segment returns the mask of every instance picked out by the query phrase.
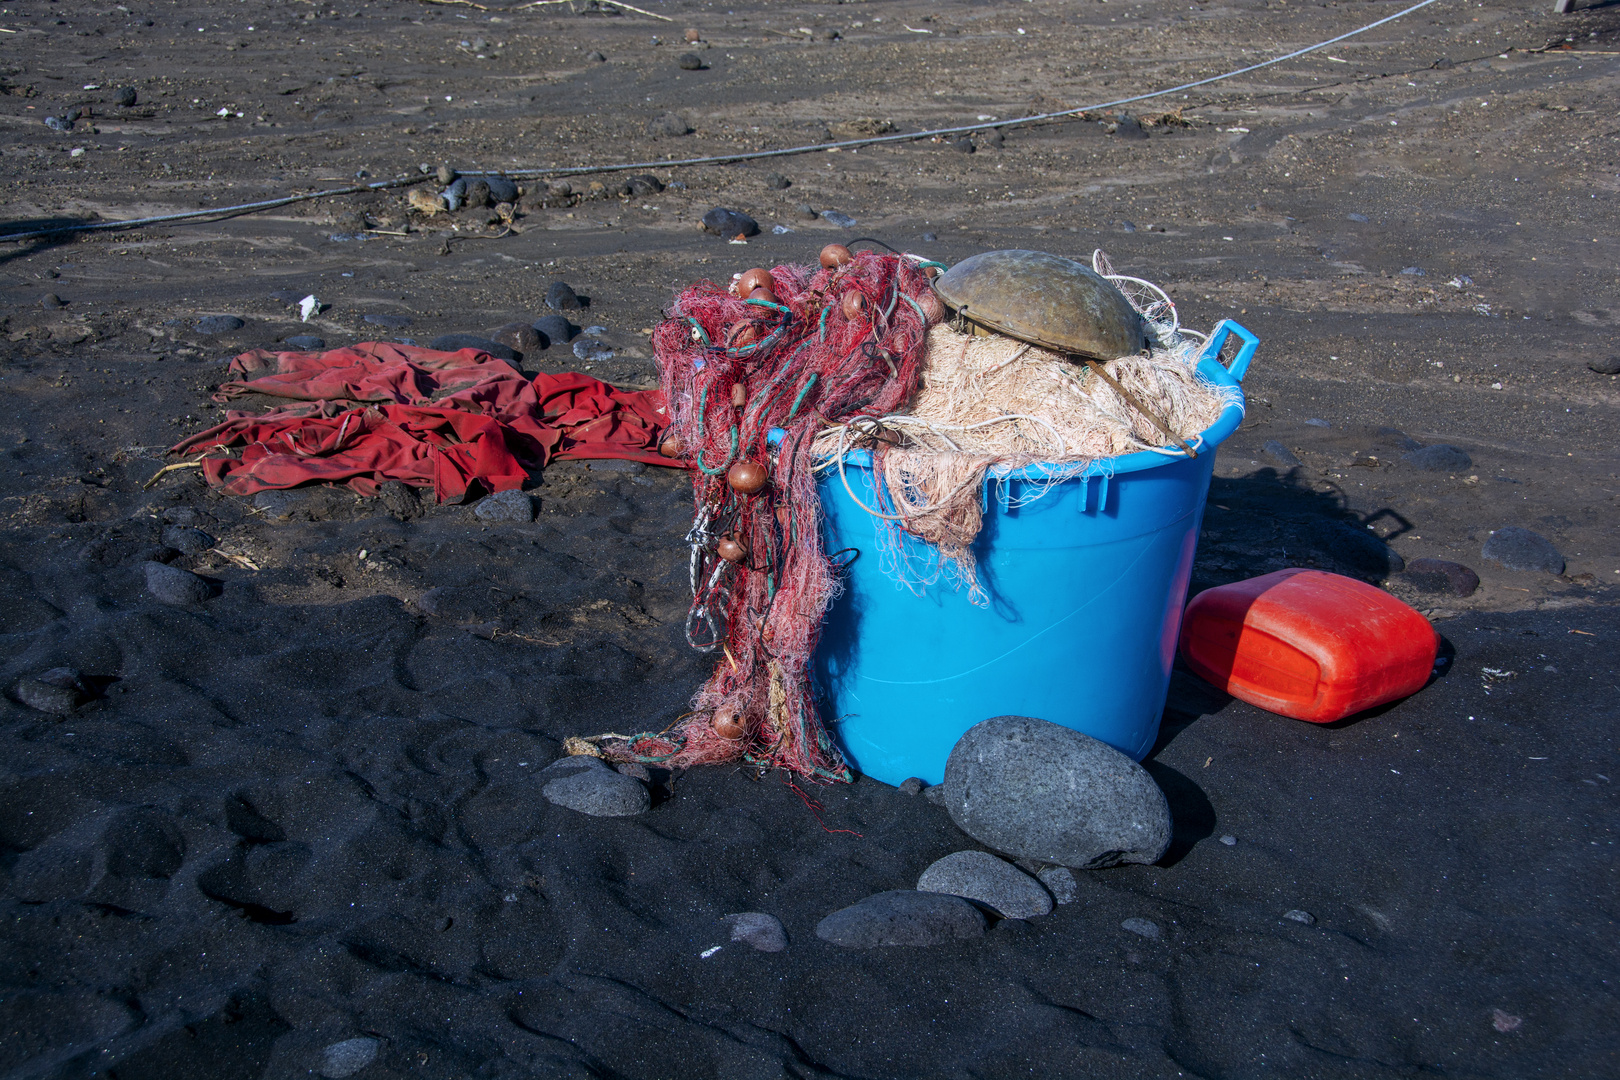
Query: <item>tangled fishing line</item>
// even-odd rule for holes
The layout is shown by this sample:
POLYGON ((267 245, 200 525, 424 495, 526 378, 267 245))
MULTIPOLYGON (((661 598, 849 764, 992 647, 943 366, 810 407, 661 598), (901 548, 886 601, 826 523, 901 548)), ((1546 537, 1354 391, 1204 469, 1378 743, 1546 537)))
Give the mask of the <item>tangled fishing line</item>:
MULTIPOLYGON (((1440 0, 1421 0, 1407 8, 1335 37, 1244 67, 1159 90, 1081 106, 1002 121, 989 122, 744 153, 587 166, 561 166, 510 171, 504 175, 516 179, 577 176, 613 172, 735 163, 834 150, 928 139, 994 129, 1005 129, 1058 120, 1165 96, 1221 82, 1294 59, 1360 35, 1436 3, 1440 0)), ((100 222, 0 234, 0 241, 22 241, 56 235, 139 228, 154 225, 221 219, 313 200, 412 186, 427 179, 418 175, 221 207, 118 221, 100 222)))

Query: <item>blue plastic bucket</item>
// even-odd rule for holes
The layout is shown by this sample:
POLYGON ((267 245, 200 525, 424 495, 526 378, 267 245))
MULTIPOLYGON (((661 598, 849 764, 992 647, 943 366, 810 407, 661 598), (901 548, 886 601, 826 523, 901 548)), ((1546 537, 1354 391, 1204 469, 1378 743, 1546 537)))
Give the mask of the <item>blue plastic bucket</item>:
MULTIPOLYGON (((848 451, 842 478, 836 466, 824 471, 819 485, 829 553, 853 549, 843 593, 830 610, 813 664, 826 718, 856 770, 891 785, 913 776, 940 784, 949 752, 968 727, 993 716, 1018 713, 1083 731, 1140 760, 1157 738, 1216 447, 1240 425, 1242 404, 1228 408, 1202 436, 1196 458, 1144 451, 1109 460, 1081 477, 1040 485, 1048 469, 1038 465, 986 483, 984 524, 973 549, 990 604, 976 607, 965 592, 942 583, 919 592, 886 574, 880 552, 882 523, 850 498, 843 479, 866 506, 877 506, 869 453, 848 451), (1021 505, 1041 485, 1051 490, 1021 505)), ((1199 358, 1198 372, 1217 385, 1238 387, 1260 341, 1230 320, 1220 323, 1199 358), (1218 358, 1229 335, 1244 342, 1228 370, 1218 358)))

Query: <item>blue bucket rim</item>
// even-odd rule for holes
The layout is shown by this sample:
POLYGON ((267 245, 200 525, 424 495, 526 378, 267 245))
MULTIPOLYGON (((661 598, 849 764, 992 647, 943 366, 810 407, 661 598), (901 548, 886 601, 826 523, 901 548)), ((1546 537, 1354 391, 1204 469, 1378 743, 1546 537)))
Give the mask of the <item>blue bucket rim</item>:
MULTIPOLYGON (((1216 385, 1239 390, 1239 400, 1226 408, 1212 425, 1197 436, 1195 445, 1201 457, 1207 451, 1211 452, 1237 429, 1246 414, 1246 399, 1242 394, 1242 382, 1261 339, 1233 320, 1225 319, 1217 325, 1199 355, 1196 370, 1216 385), (1220 353, 1229 337, 1235 335, 1244 342, 1228 368, 1219 361, 1220 353)), ((1145 450, 1093 461, 1083 475, 1114 475, 1141 471, 1190 459, 1178 449, 1167 447, 1163 451, 1145 450)), ((1072 463, 1035 463, 1018 469, 993 473, 997 480, 1037 480, 1079 478, 1072 463)), ((843 453, 843 460, 846 467, 871 468, 873 463, 870 451, 853 447, 843 453)), ((776 445, 784 434, 780 428, 768 432, 769 444, 776 445)))

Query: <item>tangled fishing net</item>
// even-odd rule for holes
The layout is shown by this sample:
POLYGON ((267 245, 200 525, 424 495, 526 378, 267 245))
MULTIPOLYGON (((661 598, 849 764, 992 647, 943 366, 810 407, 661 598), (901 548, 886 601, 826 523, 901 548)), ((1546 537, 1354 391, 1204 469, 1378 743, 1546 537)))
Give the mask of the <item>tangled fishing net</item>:
POLYGON ((1050 485, 1084 473, 1106 459, 1141 450, 1162 452, 1165 435, 1124 393, 1144 405, 1182 439, 1197 439, 1238 396, 1200 379, 1195 370, 1199 344, 1184 339, 1150 354, 1117 358, 1107 365, 1116 387, 1059 353, 1000 335, 973 335, 941 324, 931 329, 919 392, 904 413, 871 420, 860 418, 819 434, 814 446, 841 473, 842 452, 857 447, 872 450, 882 505, 866 507, 888 527, 885 551, 898 568, 906 549, 900 529, 932 546, 940 557, 919 568, 914 561, 893 572, 910 585, 930 585, 942 575, 967 590, 976 604, 988 600, 977 580, 971 547, 982 525, 981 491, 987 473, 1003 478, 1032 464, 1050 465, 1029 498, 1038 498, 1050 485))
POLYGON ((1147 355, 1118 358, 1100 378, 1060 354, 998 335, 975 336, 941 324, 945 311, 928 280, 932 264, 906 256, 835 248, 840 253, 820 270, 785 264, 734 290, 703 281, 681 293, 653 337, 672 424, 663 452, 684 459, 693 477, 696 514, 690 534, 692 602, 685 633, 693 647, 718 654, 714 672, 692 700, 692 711, 662 732, 568 740, 568 751, 667 767, 741 761, 823 781, 851 779, 844 757, 818 718, 810 668, 825 614, 838 593, 842 552, 823 551, 818 472, 843 468, 844 451, 859 447, 872 453, 878 506, 868 506, 897 541, 901 532, 923 542, 978 603, 983 601, 970 550, 981 526, 980 489, 985 480, 1040 462, 1050 483, 1075 476, 1122 453, 1163 448, 1162 422, 1178 439, 1197 438, 1232 400, 1195 375, 1195 346, 1175 331, 1173 306, 1155 286, 1127 293, 1167 347, 1147 355))

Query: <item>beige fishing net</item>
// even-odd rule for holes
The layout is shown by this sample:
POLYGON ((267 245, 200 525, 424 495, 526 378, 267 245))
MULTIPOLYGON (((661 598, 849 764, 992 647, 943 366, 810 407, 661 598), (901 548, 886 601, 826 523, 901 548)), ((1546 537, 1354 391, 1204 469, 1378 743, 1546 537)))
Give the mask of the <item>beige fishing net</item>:
MULTIPOLYGON (((1182 455, 1152 420, 1094 372, 1065 356, 1001 335, 972 335, 939 324, 929 332, 920 388, 906 412, 827 429, 816 442, 831 469, 841 469, 842 451, 857 447, 871 449, 885 500, 868 510, 935 548, 976 601, 982 598, 970 549, 982 526, 981 491, 987 473, 1002 477, 1038 462, 1070 467, 1047 471, 1047 484, 1083 474, 1111 457, 1143 450, 1182 455)), ((1150 355, 1121 357, 1106 364, 1108 374, 1184 441, 1192 444, 1239 395, 1205 381, 1194 371, 1199 343, 1184 341, 1150 355)))

